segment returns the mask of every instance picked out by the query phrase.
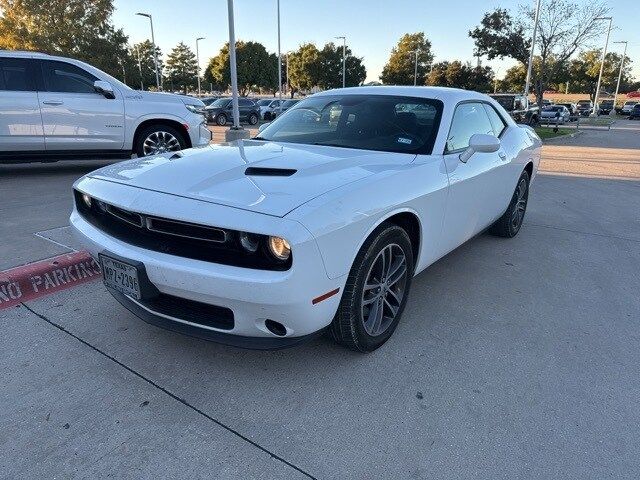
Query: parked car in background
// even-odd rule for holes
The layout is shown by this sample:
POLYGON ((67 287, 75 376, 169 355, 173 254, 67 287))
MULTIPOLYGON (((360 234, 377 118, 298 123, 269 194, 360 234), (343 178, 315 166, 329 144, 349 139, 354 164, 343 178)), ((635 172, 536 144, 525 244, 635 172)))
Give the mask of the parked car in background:
MULTIPOLYGON (((78 240, 101 263, 104 283, 113 297, 146 322, 181 333, 238 346, 257 348, 279 348, 299 344, 327 328, 339 344, 362 353, 377 349, 392 337, 405 308, 414 276, 463 243, 488 228, 496 236, 511 238, 518 234, 526 211, 531 180, 535 179, 540 159, 541 141, 533 129, 516 124, 499 105, 484 94, 466 90, 423 87, 373 86, 324 91, 307 98, 262 128, 258 138, 182 153, 182 160, 172 161, 164 157, 124 162, 89 173, 74 184, 75 205, 69 221, 78 240)), ((511 246, 527 256, 525 241, 511 246)))
POLYGON ((166 93, 136 91, 102 71, 78 60, 32 52, 0 51, 0 160, 11 161, 80 158, 130 157, 133 153, 143 156, 209 144, 212 134, 207 128, 201 110, 205 106, 199 99, 166 93))
POLYGON ((539 110, 538 106, 531 104, 526 96, 517 94, 490 94, 489 96, 498 102, 510 115, 517 123, 533 126, 537 125, 539 118, 539 110))
POLYGON ((602 100, 600 103, 598 111, 599 116, 600 115, 609 115, 612 111, 614 108, 614 101, 612 100, 602 100))
MULTIPOLYGON (((233 121, 232 97, 224 97, 216 100, 209 105, 204 109, 207 122, 211 123, 215 123, 220 126, 224 126, 228 123, 233 121)), ((240 122, 247 122, 251 125, 255 125, 259 122, 260 116, 260 110, 256 103, 246 98, 238 98, 240 122)))
POLYGON ((639 98, 640 96, 640 90, 638 91, 633 91, 629 92, 626 94, 628 98, 639 98))
POLYGON ((219 96, 209 96, 211 97, 206 97, 201 99, 205 106, 207 106, 209 105, 219 98, 221 97, 219 96))
POLYGON ((543 107, 549 106, 554 104, 554 102, 552 100, 548 99, 543 99, 542 102, 543 107))
POLYGON ((623 105, 620 112, 623 115, 630 115, 631 111, 634 107, 635 105, 639 103, 639 101, 635 101, 633 100, 629 101, 628 99, 623 105))
POLYGON ((577 115, 580 116, 589 116, 593 111, 593 103, 589 100, 579 100, 577 103, 577 115))
POLYGON ((260 118, 264 120, 268 121, 272 119, 276 116, 278 108, 280 104, 280 99, 262 99, 256 102, 256 103, 260 110, 260 118))
POLYGON ((630 112, 629 117, 630 120, 639 119, 640 117, 640 103, 638 103, 634 105, 630 112))
POLYGON ((290 108, 297 104, 300 100, 298 99, 290 99, 283 101, 282 106, 282 107, 275 112, 274 118, 278 115, 285 112, 286 111, 290 108))
POLYGON ((574 103, 560 103, 556 105, 560 105, 566 107, 569 111, 571 117, 575 117, 577 114, 577 105, 574 103))
POLYGON ((563 124, 570 121, 570 113, 568 109, 564 106, 560 105, 551 105, 543 108, 540 115, 541 119, 541 123, 552 123, 563 124))

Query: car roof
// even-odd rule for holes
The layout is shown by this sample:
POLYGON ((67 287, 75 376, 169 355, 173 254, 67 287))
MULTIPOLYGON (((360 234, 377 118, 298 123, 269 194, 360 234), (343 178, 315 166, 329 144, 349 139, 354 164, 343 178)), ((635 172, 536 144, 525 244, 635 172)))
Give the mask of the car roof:
POLYGON ((370 95, 389 95, 438 99, 443 101, 456 103, 460 101, 473 99, 482 100, 490 99, 487 95, 473 91, 455 88, 423 86, 362 86, 360 87, 352 87, 329 90, 315 94, 314 96, 347 95, 355 95, 359 94, 370 95))

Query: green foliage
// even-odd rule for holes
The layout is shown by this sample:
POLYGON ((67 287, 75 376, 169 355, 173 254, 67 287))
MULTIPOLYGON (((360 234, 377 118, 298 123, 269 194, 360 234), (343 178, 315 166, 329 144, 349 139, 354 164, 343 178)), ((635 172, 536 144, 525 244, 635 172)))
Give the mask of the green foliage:
MULTIPOLYGON (((133 46, 129 51, 129 55, 131 56, 132 62, 127 71, 127 83, 134 88, 141 88, 141 81, 145 89, 156 89, 155 63, 153 52, 153 45, 150 40, 146 40, 133 46)), ((162 53, 160 48, 156 45, 156 51, 159 67, 159 73, 162 77, 163 68, 162 53)))
POLYGON ((399 85, 413 85, 414 81, 415 57, 415 51, 418 50, 418 67, 417 84, 422 86, 425 82, 426 76, 434 57, 431 50, 431 43, 422 32, 411 34, 406 34, 401 37, 398 43, 392 50, 390 57, 381 74, 380 79, 384 84, 399 85))
POLYGON ((197 83, 197 63, 195 53, 185 44, 181 41, 168 55, 166 63, 166 80, 169 84, 171 89, 180 88, 185 95, 189 88, 194 88, 197 83))
MULTIPOLYGON (((277 57, 273 54, 269 54, 261 43, 249 41, 250 42, 236 41, 236 52, 238 87, 241 95, 246 95, 251 88, 262 89, 269 89, 274 92, 278 89, 277 68, 277 57)), ((211 58, 204 74, 204 80, 206 84, 211 83, 219 89, 226 90, 231 82, 230 73, 229 46, 227 42, 216 57, 211 58)))
POLYGON ((482 92, 493 92, 493 81, 494 73, 490 67, 474 67, 469 63, 463 63, 459 61, 454 61, 450 62, 442 62, 435 64, 433 69, 426 79, 426 85, 441 86, 456 88, 460 88, 482 92))
POLYGON ((289 81, 293 91, 303 90, 308 91, 317 85, 321 74, 320 69, 320 52, 315 45, 311 43, 307 43, 300 46, 298 50, 289 54, 289 81))
POLYGON ((123 68, 128 62, 127 37, 121 29, 115 29, 111 23, 111 17, 114 9, 112 0, 0 0, 0 49, 9 49, 30 50, 70 57, 85 61, 118 78, 123 77, 123 68))
MULTIPOLYGON (((571 61, 570 69, 571 79, 571 89, 589 93, 592 101, 594 101, 601 64, 602 51, 598 49, 583 51, 577 58, 571 61)), ((605 58, 602 80, 601 89, 613 92, 616 87, 622 56, 616 53, 608 52, 605 58)), ((623 85, 629 82, 631 74, 631 60, 627 57, 625 61, 625 66, 623 70, 623 85)))
POLYGON ((498 58, 513 58, 525 64, 528 63, 531 42, 525 32, 525 28, 520 22, 515 22, 509 10, 498 8, 492 12, 485 13, 479 26, 469 32, 469 36, 475 41, 475 55, 486 56, 491 60, 498 58))

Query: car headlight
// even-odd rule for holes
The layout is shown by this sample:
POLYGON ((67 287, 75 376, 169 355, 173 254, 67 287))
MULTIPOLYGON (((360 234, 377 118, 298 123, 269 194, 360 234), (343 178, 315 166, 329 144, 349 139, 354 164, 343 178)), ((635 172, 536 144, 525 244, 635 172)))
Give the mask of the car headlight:
POLYGON ((275 236, 270 236, 268 240, 268 247, 270 252, 273 256, 279 260, 284 261, 288 260, 291 254, 290 244, 283 238, 275 236))
POLYGON ((185 104, 185 107, 190 111, 193 113, 204 114, 203 107, 191 104, 185 104))
POLYGON ((82 194, 82 199, 87 208, 91 208, 92 204, 92 200, 90 196, 86 194, 82 194))

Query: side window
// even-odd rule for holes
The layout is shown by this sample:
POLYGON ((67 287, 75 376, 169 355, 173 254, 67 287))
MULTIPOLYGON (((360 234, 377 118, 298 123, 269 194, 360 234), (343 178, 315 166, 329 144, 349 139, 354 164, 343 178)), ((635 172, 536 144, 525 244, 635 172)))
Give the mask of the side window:
POLYGON ((251 107, 253 104, 254 103, 250 100, 246 99, 239 99, 239 107, 251 107))
POLYGON ((447 138, 446 147, 447 152, 464 149, 468 147, 471 136, 475 134, 494 134, 493 127, 481 103, 464 103, 457 106, 453 116, 451 127, 447 138))
POLYGON ((35 84, 34 63, 31 59, 8 58, 0 58, 0 91, 36 91, 35 84))
POLYGON ((46 90, 51 92, 74 93, 96 93, 93 84, 98 78, 80 68, 66 62, 52 61, 42 61, 45 86, 46 90))
POLYGON ((498 138, 507 126, 502 118, 491 105, 484 104, 485 109, 493 128, 494 134, 498 138))

